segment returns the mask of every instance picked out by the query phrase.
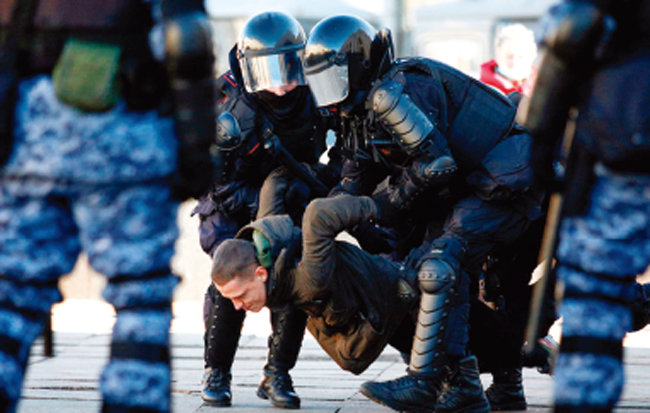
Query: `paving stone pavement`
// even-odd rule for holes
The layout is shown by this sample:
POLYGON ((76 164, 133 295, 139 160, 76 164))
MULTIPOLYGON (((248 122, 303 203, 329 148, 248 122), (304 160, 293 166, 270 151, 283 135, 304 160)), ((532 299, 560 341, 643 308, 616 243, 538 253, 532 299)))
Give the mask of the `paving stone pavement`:
MULTIPOLYGON (((55 358, 45 358, 42 354, 42 344, 39 339, 33 349, 23 393, 23 399, 18 409, 19 413, 59 412, 64 413, 92 412, 100 409, 100 397, 97 387, 97 378, 107 358, 110 337, 107 332, 69 332, 55 319, 55 330, 59 326, 61 331, 55 331, 55 358)), ((233 369, 233 407, 219 408, 205 405, 200 398, 200 382, 203 366, 202 355, 203 349, 201 332, 181 329, 182 320, 177 320, 172 330, 173 400, 173 411, 177 413, 194 412, 244 412, 277 411, 267 401, 257 398, 255 393, 266 357, 266 337, 269 332, 268 314, 261 313, 247 317, 233 369)), ((365 372, 359 376, 343 371, 330 360, 311 336, 307 333, 297 365, 291 372, 296 390, 302 398, 302 411, 347 413, 358 412, 388 412, 392 410, 373 403, 358 392, 360 384, 367 380, 387 380, 403 375, 406 368, 396 351, 389 349, 365 372)), ((618 412, 650 411, 650 393, 646 390, 650 379, 650 348, 643 347, 649 341, 650 332, 641 332, 629 340, 626 352, 626 372, 628 380, 618 412)), ((535 369, 524 369, 524 384, 530 412, 550 412, 552 377, 538 373, 535 369)), ((489 375, 481 375, 485 386, 489 385, 489 375)), ((196 322, 191 330, 196 330, 196 322)))

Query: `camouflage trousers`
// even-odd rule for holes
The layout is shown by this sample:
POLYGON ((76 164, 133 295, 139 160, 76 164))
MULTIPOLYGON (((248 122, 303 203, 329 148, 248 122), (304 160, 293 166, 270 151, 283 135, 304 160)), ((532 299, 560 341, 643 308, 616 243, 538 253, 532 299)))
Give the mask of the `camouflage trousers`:
POLYGON ((87 114, 57 102, 48 77, 39 77, 22 83, 16 110, 16 124, 13 153, 0 173, 0 373, 0 411, 16 411, 31 344, 40 333, 53 303, 61 300, 57 282, 60 276, 71 271, 81 251, 85 251, 91 265, 109 279, 102 296, 115 307, 117 313, 112 335, 110 359, 100 378, 100 388, 107 411, 124 411, 133 407, 162 412, 170 411, 169 327, 171 320, 171 299, 178 277, 172 274, 169 266, 178 232, 176 225, 177 202, 171 199, 166 178, 174 169, 176 146, 170 123, 153 112, 136 113, 127 111, 122 103, 108 112, 87 114))
POLYGON ((560 312, 563 318, 561 347, 555 370, 555 404, 557 408, 576 407, 607 410, 612 408, 620 398, 624 383, 622 339, 632 326, 631 304, 634 294, 635 276, 643 272, 650 262, 650 175, 616 174, 601 165, 596 165, 596 181, 591 191, 588 209, 584 215, 566 218, 562 223, 558 253, 558 278, 565 292, 560 312))

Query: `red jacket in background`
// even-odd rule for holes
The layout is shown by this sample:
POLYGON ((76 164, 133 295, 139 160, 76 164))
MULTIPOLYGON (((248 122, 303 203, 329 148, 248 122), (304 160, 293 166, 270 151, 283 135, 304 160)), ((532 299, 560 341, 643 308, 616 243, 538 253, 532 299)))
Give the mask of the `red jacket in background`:
POLYGON ((501 91, 506 95, 512 92, 517 92, 526 94, 528 88, 525 87, 527 82, 521 82, 510 79, 500 74, 496 71, 497 65, 496 61, 494 59, 481 64, 480 81, 496 88, 501 91))

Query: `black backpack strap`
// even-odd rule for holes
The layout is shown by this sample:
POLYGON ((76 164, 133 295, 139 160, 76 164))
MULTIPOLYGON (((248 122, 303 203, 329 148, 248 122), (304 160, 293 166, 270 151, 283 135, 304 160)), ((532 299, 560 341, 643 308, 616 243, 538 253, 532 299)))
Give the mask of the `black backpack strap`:
POLYGON ((19 77, 16 64, 18 48, 24 41, 27 28, 33 19, 38 2, 38 0, 15 0, 6 42, 0 48, 0 165, 4 164, 11 152, 13 133, 13 124, 14 106, 16 98, 16 90, 19 77))

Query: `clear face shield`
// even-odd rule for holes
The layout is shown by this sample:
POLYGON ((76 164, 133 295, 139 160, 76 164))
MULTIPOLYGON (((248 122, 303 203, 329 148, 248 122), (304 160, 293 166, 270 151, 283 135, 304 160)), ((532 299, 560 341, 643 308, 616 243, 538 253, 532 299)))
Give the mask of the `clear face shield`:
POLYGON ((342 65, 335 64, 325 64, 318 67, 312 68, 306 71, 307 82, 315 99, 317 106, 322 107, 341 102, 347 97, 349 92, 348 75, 348 66, 345 61, 342 65))
POLYGON ((265 51, 249 51, 244 53, 240 53, 239 61, 245 87, 248 93, 252 93, 273 87, 277 87, 295 85, 305 85, 306 83, 302 65, 302 59, 304 52, 304 47, 292 45, 286 48, 274 49, 272 53, 265 51))

